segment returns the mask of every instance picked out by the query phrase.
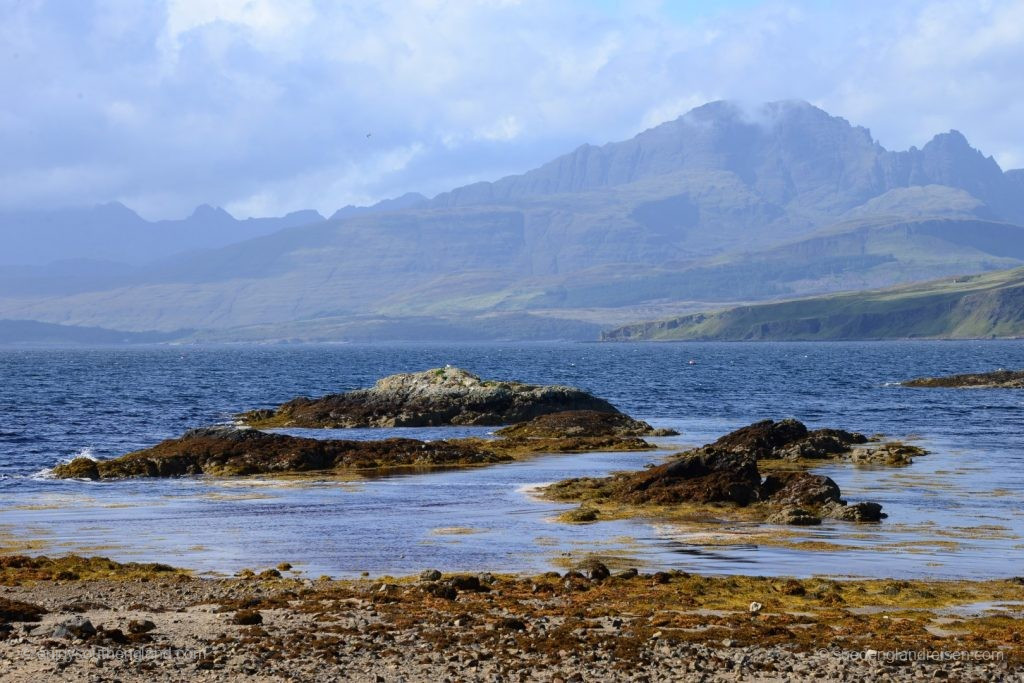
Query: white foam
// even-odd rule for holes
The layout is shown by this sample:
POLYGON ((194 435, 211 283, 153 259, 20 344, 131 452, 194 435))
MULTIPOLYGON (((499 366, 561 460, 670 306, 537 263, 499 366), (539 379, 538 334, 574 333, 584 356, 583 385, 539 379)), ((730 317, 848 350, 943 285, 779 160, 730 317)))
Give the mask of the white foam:
POLYGON ((53 479, 54 477, 53 471, 55 467, 63 464, 67 464, 78 458, 85 458, 95 462, 99 460, 95 455, 92 447, 84 447, 73 454, 62 459, 53 467, 43 469, 29 476, 30 479, 42 480, 53 479))

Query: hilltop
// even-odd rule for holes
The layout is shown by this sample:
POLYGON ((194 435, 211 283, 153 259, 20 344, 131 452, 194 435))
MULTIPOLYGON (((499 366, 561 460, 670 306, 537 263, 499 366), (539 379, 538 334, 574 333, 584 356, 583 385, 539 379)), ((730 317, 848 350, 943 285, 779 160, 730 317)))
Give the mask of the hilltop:
POLYGON ((751 306, 743 306, 620 327, 602 334, 602 339, 608 341, 653 340, 817 340, 920 338, 983 338, 1024 336, 1024 268, 951 278, 900 287, 839 294, 751 306))

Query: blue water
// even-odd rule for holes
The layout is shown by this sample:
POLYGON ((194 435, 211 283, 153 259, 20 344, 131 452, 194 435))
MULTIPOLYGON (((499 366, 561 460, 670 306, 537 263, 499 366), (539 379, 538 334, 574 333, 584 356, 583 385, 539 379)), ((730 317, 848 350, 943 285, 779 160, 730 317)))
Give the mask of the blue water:
MULTIPOLYGON (((560 344, 500 345, 330 345, 299 347, 163 347, 120 349, 0 349, 0 548, 38 552, 88 551, 122 559, 167 561, 205 571, 230 572, 288 561, 310 574, 407 573, 426 568, 529 572, 558 566, 587 554, 617 557, 623 564, 723 573, 985 577, 1019 574, 1024 558, 1024 392, 1011 390, 916 390, 894 386, 901 378, 1024 366, 1024 342, 879 342, 638 345, 560 344), (316 395, 370 385, 381 376, 447 364, 463 367, 488 377, 580 386, 607 398, 629 414, 684 431, 657 453, 563 455, 486 468, 346 482, 189 479, 93 483, 47 479, 39 473, 79 453, 108 458, 175 436, 193 426, 226 421, 237 411, 274 405, 298 395, 316 395), (799 531, 797 539, 841 544, 842 549, 812 550, 773 547, 757 538, 758 528, 734 524, 688 526, 643 520, 568 526, 552 520, 566 506, 535 500, 529 487, 570 476, 593 476, 655 462, 680 445, 703 443, 752 420, 795 416, 813 426, 834 426, 914 440, 932 452, 905 469, 861 468, 835 463, 819 470, 838 481, 847 499, 880 501, 891 517, 878 526, 835 522, 799 531)), ((454 434, 444 429, 400 430, 406 435, 430 439, 454 434)), ((356 430, 350 436, 375 439, 396 430, 356 430)))

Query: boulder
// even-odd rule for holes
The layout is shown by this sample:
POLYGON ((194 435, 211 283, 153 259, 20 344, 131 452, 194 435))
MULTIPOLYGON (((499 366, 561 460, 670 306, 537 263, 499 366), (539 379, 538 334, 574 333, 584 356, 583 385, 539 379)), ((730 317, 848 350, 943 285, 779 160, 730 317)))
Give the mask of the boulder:
POLYGON ((882 507, 879 503, 868 502, 846 505, 841 502, 833 502, 822 507, 822 515, 829 518, 845 521, 858 522, 877 522, 888 516, 882 512, 882 507))
POLYGON ((784 419, 777 422, 770 420, 764 420, 736 430, 720 438, 711 445, 720 449, 743 453, 757 459, 775 458, 775 451, 807 436, 808 430, 804 424, 794 419, 784 419))
POLYGON ((580 563, 575 570, 580 572, 587 578, 593 581, 601 581, 610 577, 611 573, 607 566, 598 560, 592 558, 580 563))
POLYGON ((55 625, 51 631, 50 635, 54 638, 71 639, 87 639, 95 635, 97 631, 90 620, 80 616, 76 616, 65 620, 55 625))
POLYGON ((913 457, 926 454, 925 449, 897 442, 889 442, 870 447, 852 449, 851 460, 857 464, 898 466, 905 466, 913 463, 913 457))
POLYGON ((820 517, 804 509, 793 506, 787 506, 769 516, 766 521, 772 524, 805 526, 812 525, 818 525, 822 521, 820 517))
POLYGON ((804 472, 784 472, 772 474, 766 477, 761 487, 761 498, 775 504, 802 507, 815 507, 842 500, 839 486, 828 477, 804 472))

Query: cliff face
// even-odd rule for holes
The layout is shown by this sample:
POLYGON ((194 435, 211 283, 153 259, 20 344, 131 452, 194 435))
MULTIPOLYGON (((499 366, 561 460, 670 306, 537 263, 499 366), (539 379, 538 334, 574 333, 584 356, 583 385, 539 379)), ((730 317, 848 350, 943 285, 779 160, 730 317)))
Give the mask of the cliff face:
POLYGON ((906 338, 910 337, 977 338, 1024 336, 1024 268, 984 275, 949 279, 913 286, 812 298, 754 306, 746 306, 621 327, 604 333, 602 339, 608 341, 652 340, 829 340, 906 338))

